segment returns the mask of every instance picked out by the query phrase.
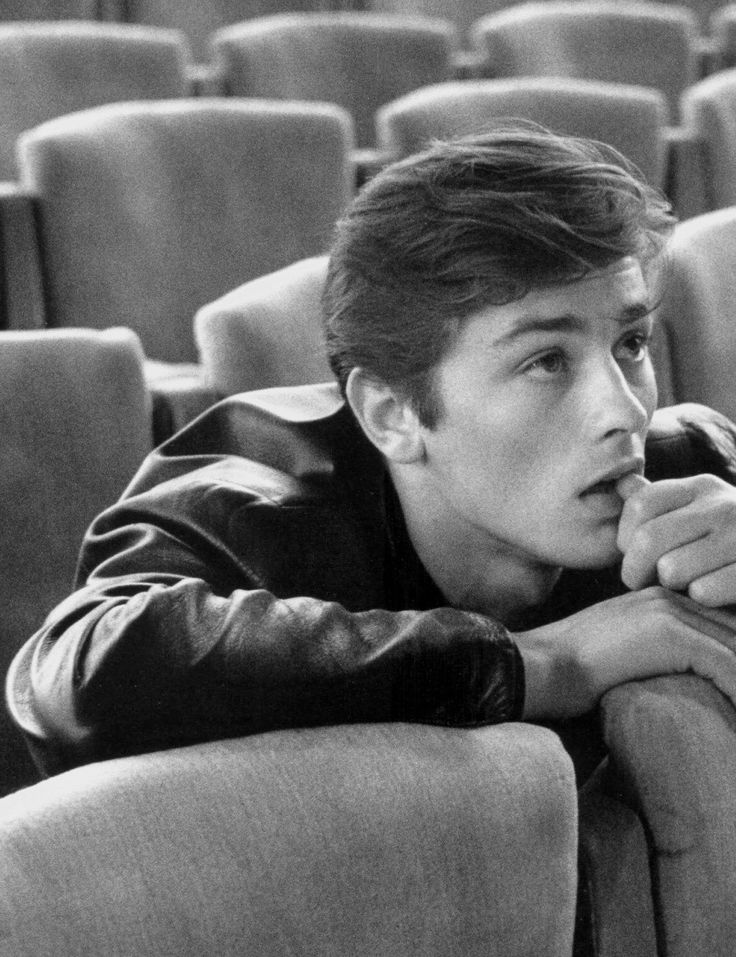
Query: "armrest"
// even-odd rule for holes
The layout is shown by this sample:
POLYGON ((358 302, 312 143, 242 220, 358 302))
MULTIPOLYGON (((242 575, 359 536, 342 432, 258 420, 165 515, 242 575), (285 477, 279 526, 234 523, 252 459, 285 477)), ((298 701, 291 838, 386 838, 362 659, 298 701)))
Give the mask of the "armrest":
POLYGON ((5 945, 17 957, 53 953, 89 957, 123 951, 130 954, 234 957, 246 950, 261 957, 375 957, 381 953, 395 957, 570 957, 576 889, 576 795, 572 765, 555 735, 544 729, 517 723, 469 731, 399 723, 285 731, 100 763, 70 771, 0 800, 0 901, 5 945))
POLYGON ((641 815, 649 837, 654 897, 660 952, 672 957, 718 957, 732 954, 736 930, 736 839, 734 793, 736 778, 736 711, 711 683, 691 675, 660 677, 620 686, 607 693, 602 702, 603 731, 609 749, 613 778, 623 799, 641 815))
POLYGON ((2 253, 1 281, 4 314, 0 316, 0 329, 34 329, 43 328, 46 322, 46 314, 39 245, 37 240, 35 200, 32 193, 11 182, 1 182, 0 187, 0 249, 2 253))

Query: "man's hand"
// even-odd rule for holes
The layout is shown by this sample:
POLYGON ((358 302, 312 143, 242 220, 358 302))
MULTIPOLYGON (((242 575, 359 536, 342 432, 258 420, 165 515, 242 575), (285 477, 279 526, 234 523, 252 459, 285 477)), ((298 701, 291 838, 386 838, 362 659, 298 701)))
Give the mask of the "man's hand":
POLYGON ((617 490, 625 502, 619 525, 618 545, 623 554, 622 579, 629 588, 636 590, 657 583, 670 589, 685 592, 695 601, 713 608, 736 604, 736 488, 711 475, 651 483, 639 476, 629 475, 618 481, 617 490))
POLYGON ((558 622, 513 635, 524 661, 526 689, 524 718, 530 720, 570 718, 589 711, 607 689, 624 682, 665 674, 692 672, 710 680, 736 705, 736 613, 704 606, 686 596, 655 586, 606 600, 558 622))

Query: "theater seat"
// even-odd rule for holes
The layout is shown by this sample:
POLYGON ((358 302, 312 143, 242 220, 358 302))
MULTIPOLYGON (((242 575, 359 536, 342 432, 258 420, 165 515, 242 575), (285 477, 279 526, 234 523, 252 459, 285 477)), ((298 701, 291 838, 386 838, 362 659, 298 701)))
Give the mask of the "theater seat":
POLYGON ((374 157, 374 113, 381 105, 420 86, 449 79, 453 76, 453 56, 456 44, 455 30, 448 20, 349 11, 316 13, 291 13, 250 20, 215 32, 210 41, 213 63, 223 91, 229 95, 305 99, 336 103, 348 111, 354 120, 360 162, 367 168, 381 159, 374 157))
POLYGON ((108 23, 69 21, 0 24, 0 178, 17 179, 15 145, 20 133, 45 121, 77 110, 117 101, 185 96, 190 91, 188 47, 184 35, 176 31, 108 23))
POLYGON ((635 0, 616 2, 609 0, 546 0, 519 4, 478 19, 471 32, 473 46, 485 60, 483 75, 491 77, 532 76, 566 76, 652 87, 665 93, 672 122, 676 122, 680 93, 699 78, 698 28, 695 14, 685 6, 635 0))
POLYGON ((670 247, 666 269, 666 283, 657 314, 667 340, 671 357, 674 396, 679 401, 700 402, 718 409, 732 419, 736 419, 736 329, 733 304, 736 299, 736 206, 696 216, 677 225, 670 247))
MULTIPOLYGON (((118 498, 151 446, 150 409, 142 372, 143 355, 138 338, 129 330, 111 329, 106 331, 69 329, 48 331, 0 332, 0 527, 2 531, 2 573, 0 577, 0 675, 3 680, 12 656, 40 625, 48 612, 71 592, 79 548, 87 526, 99 512, 118 498)), ((2 709, 0 716, 0 794, 37 779, 19 735, 2 709)))
POLYGON ((376 117, 377 141, 380 148, 397 157, 406 156, 426 146, 431 140, 483 131, 518 118, 537 123, 561 133, 594 138, 613 145, 637 165, 652 183, 663 188, 666 183, 668 144, 666 133, 668 121, 667 106, 664 95, 656 90, 618 84, 563 78, 518 77, 513 79, 494 79, 435 84, 413 92, 382 107, 376 117))
MULTIPOLYGON (((161 438, 213 401, 201 378, 191 326, 196 309, 252 278, 326 249, 334 224, 352 192, 353 170, 349 157, 353 139, 349 116, 337 107, 325 104, 213 98, 111 104, 53 120, 24 135, 20 142, 21 194, 36 210, 37 248, 6 248, 4 257, 20 271, 40 257, 39 273, 43 276, 45 321, 49 327, 125 325, 134 329, 142 340, 146 356, 157 364, 147 366, 147 378, 160 401, 159 425, 169 413, 170 422, 156 436, 161 438)), ((25 297, 19 294, 9 306, 11 326, 13 310, 27 310, 25 297)), ((5 207, 0 194, 0 216, 5 207)))
MULTIPOLYGON (((3 0, 0 4, 0 20, 9 21, 50 20, 95 20, 101 11, 100 0, 3 0)), ((105 7, 105 0, 101 4, 105 7)))
POLYGON ((736 67, 718 72, 692 85, 683 93, 681 107, 683 122, 699 141, 702 154, 702 163, 704 170, 704 185, 706 210, 715 210, 736 204, 736 67))
POLYGON ((575 905, 577 828, 573 767, 555 735, 543 729, 517 724, 469 731, 398 723, 284 731, 96 764, 65 773, 0 801, 0 933, 12 957, 101 957, 186 957, 252 955, 265 957, 570 957, 575 905))
POLYGON ((207 383, 218 395, 225 396, 254 389, 304 384, 329 380, 332 374, 327 360, 321 321, 321 294, 327 267, 327 256, 320 256, 299 261, 273 273, 248 282, 200 309, 195 318, 195 337, 207 383))
POLYGON ((283 0, 196 0, 117 0, 118 15, 128 22, 179 29, 185 32, 190 42, 195 60, 203 64, 208 58, 208 38, 213 32, 234 23, 282 12, 287 5, 290 11, 307 11, 320 9, 324 5, 321 0, 288 0, 288 4, 283 0))

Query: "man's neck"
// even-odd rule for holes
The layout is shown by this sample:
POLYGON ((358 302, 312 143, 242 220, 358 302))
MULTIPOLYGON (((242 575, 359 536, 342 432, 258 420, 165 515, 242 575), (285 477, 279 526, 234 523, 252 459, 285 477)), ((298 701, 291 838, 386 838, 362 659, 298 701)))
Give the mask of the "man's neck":
POLYGON ((432 492, 410 472, 388 466, 402 510, 410 540, 421 562, 451 606, 490 615, 512 628, 531 609, 543 603, 548 597, 560 575, 560 569, 531 561, 512 547, 477 528, 472 527, 447 510, 432 492))

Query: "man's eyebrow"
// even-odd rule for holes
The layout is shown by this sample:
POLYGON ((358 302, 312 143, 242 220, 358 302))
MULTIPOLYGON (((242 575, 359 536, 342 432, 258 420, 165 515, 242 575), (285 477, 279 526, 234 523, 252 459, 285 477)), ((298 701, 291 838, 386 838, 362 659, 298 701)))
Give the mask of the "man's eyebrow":
MULTIPOLYGON (((509 330, 498 337, 496 344, 505 344, 523 336, 538 332, 577 331, 584 328, 589 320, 584 316, 568 313, 555 316, 545 316, 531 315, 519 318, 509 330)), ((655 307, 642 301, 625 306, 620 313, 611 316, 612 320, 621 326, 625 326, 644 319, 654 311, 655 307)))

